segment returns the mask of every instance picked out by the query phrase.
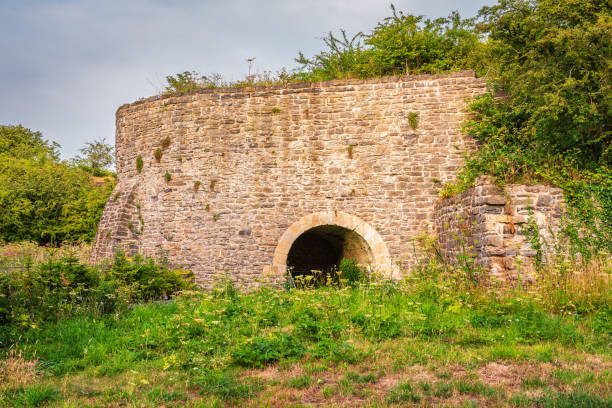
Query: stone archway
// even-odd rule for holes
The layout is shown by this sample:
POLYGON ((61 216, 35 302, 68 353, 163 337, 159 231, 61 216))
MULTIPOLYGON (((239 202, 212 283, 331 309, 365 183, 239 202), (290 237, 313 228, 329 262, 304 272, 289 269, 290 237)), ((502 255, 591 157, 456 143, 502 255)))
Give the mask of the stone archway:
POLYGON ((305 241, 309 239, 313 240, 317 237, 328 241, 336 254, 329 255, 328 258, 337 257, 339 253, 346 254, 356 259, 361 263, 368 263, 371 269, 388 277, 400 278, 399 268, 391 262, 389 252, 380 234, 366 222, 353 215, 339 211, 325 211, 307 215, 292 224, 283 234, 280 238, 274 253, 272 268, 276 273, 285 273, 290 252, 298 239, 305 241), (338 243, 340 238, 343 244, 338 243), (342 244, 342 248, 337 247, 342 244))

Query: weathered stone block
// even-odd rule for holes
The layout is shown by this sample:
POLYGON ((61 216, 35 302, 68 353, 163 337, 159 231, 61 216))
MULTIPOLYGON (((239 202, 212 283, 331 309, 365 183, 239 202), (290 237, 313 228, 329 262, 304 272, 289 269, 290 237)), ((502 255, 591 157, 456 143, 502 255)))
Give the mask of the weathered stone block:
POLYGON ((507 197, 506 197, 502 195, 493 195, 485 197, 485 200, 486 204, 493 205, 505 205, 507 201, 507 197))

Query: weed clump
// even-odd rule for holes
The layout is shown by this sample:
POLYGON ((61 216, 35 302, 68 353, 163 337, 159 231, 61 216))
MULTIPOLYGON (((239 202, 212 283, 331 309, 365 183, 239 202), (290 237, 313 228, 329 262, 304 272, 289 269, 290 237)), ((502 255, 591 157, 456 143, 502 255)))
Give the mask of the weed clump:
POLYGON ((266 337, 257 337, 253 339, 248 343, 236 347, 231 354, 235 364, 246 367, 256 367, 260 368, 271 363, 276 362, 283 358, 290 357, 298 357, 304 354, 304 347, 296 338, 289 334, 282 332, 270 338, 266 337))
POLYGON ((154 156, 157 162, 159 163, 161 160, 163 154, 161 149, 159 148, 157 148, 154 152, 154 156))
POLYGON ((168 136, 164 138, 161 143, 161 147, 162 149, 166 149, 170 146, 171 142, 171 138, 168 136))
POLYGON ((416 130, 418 126, 419 120, 419 114, 415 112, 409 112, 407 118, 408 123, 410 127, 414 130, 416 130))
POLYGON ((354 145, 349 145, 347 148, 348 157, 349 159, 353 159, 353 153, 354 145))

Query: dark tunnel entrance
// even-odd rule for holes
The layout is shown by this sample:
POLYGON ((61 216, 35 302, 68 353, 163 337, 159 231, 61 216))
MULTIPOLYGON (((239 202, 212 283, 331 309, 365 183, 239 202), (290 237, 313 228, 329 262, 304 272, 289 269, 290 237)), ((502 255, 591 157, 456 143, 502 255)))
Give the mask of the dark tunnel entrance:
POLYGON ((364 239, 357 232, 335 225, 322 225, 308 230, 301 234, 293 243, 287 256, 287 266, 293 278, 301 276, 312 276, 315 284, 323 284, 328 279, 337 280, 336 272, 343 258, 352 259, 362 266, 366 266, 372 263, 372 251, 364 239))

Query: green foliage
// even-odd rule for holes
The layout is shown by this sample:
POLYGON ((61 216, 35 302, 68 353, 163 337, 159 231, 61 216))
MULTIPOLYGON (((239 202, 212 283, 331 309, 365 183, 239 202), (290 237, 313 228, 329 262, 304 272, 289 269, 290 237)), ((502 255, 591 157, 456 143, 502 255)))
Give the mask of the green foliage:
POLYGON ((58 144, 53 142, 53 143, 43 139, 41 133, 29 130, 20 125, 14 126, 6 126, 2 125, 0 128, 0 155, 8 155, 15 158, 21 159, 48 158, 56 161, 59 159, 58 144))
POLYGON ((387 402, 392 403, 417 403, 421 401, 422 397, 409 382, 407 382, 398 385, 390 389, 387 399, 387 402))
MULTIPOLYGON (((225 279, 211 292, 187 291, 170 301, 112 308, 112 314, 75 311, 37 325, 19 326, 20 344, 17 348, 27 355, 38 358, 46 376, 59 376, 70 383, 91 375, 122 379, 128 370, 136 382, 140 375, 150 381, 160 381, 148 372, 168 372, 161 379, 179 377, 191 396, 197 391, 205 397, 229 400, 255 397, 261 388, 273 386, 250 377, 253 368, 260 369, 276 364, 281 369, 310 363, 319 367, 324 362, 329 368, 305 369, 305 376, 280 382, 292 387, 319 389, 331 397, 334 392, 321 390, 329 375, 313 373, 330 370, 344 376, 338 382, 341 392, 360 392, 391 370, 422 364, 437 372, 459 364, 469 371, 495 360, 520 360, 521 366, 554 359, 559 361, 585 355, 603 359, 610 347, 609 314, 554 315, 532 294, 518 290, 502 292, 486 287, 465 286, 462 279, 441 267, 430 266, 424 276, 413 275, 398 283, 375 279, 356 287, 325 287, 315 290, 261 288, 250 292, 240 291, 225 279), (379 367, 379 374, 359 373, 363 367, 379 367)), ((445 379, 418 386, 405 380, 387 393, 386 403, 412 403, 432 398, 447 398, 455 394, 476 395, 488 400, 498 401, 499 391, 469 378, 456 378, 446 371, 438 377, 445 379)), ((116 286, 105 293, 116 295, 115 302, 164 297, 165 290, 144 290, 149 285, 154 285, 161 273, 149 271, 146 263, 120 255, 107 275, 99 276, 100 284, 113 281, 116 286)), ((75 264, 70 275, 72 288, 87 285, 96 287, 86 270, 75 264)), ((558 381, 569 376, 559 371, 552 380, 558 381)), ((560 401, 568 395, 550 396, 551 401, 560 401)), ((595 393, 593 401, 607 401, 595 393)), ((55 285, 50 292, 64 290, 55 285)), ((151 387, 139 387, 148 394, 151 387)))
POLYGON ((109 177, 99 185, 93 185, 88 171, 73 167, 64 162, 59 162, 55 150, 57 146, 43 141, 40 134, 21 127, 11 127, 1 126, 0 131, 0 146, 6 146, 6 150, 0 151, 0 211, 3 215, 0 219, 0 240, 12 242, 16 241, 31 240, 41 243, 60 243, 66 240, 76 241, 80 240, 89 241, 93 239, 104 205, 113 189, 115 183, 114 179, 109 177))
POLYGON ((301 375, 290 379, 289 384, 290 387, 298 389, 304 389, 310 387, 313 382, 313 378, 308 375, 301 375))
POLYGON ((84 147, 79 150, 83 156, 77 156, 72 160, 75 164, 89 170, 96 176, 105 174, 104 171, 108 169, 114 162, 114 147, 108 144, 103 137, 102 139, 91 142, 87 142, 84 147))
MULTIPOLYGON (((2 300, 0 308, 0 320, 9 332, 2 331, 3 337, 9 336, 13 328, 24 327, 36 327, 40 322, 53 320, 91 310, 108 310, 114 308, 114 298, 105 296, 112 292, 112 285, 102 284, 100 277, 95 271, 85 265, 79 264, 77 260, 69 257, 58 260, 50 260, 24 270, 7 271, 0 275, 0 296, 2 300)), ((0 342, 4 342, 7 338, 1 338, 0 342)))
POLYGON ((535 406, 547 408, 604 408, 612 405, 612 398, 605 398, 580 391, 577 391, 566 394, 562 393, 550 393, 540 397, 532 398, 527 401, 528 406, 535 406))
POLYGON ((171 93, 184 93, 193 91, 199 88, 202 81, 204 77, 197 73, 193 71, 187 71, 174 75, 166 76, 166 80, 168 84, 166 88, 166 92, 171 93))
POLYGON ((44 406, 53 401, 61 399, 61 392, 56 387, 47 385, 31 385, 18 390, 14 398, 17 403, 16 406, 27 407, 39 407, 44 406))
POLYGON ((419 116, 418 113, 414 112, 409 112, 407 118, 409 124, 412 129, 415 130, 417 129, 418 125, 419 116))
POLYGON ((133 301, 147 301, 171 296, 175 293, 189 288, 192 276, 191 272, 180 269, 176 270, 171 270, 156 264, 154 260, 144 258, 138 254, 132 258, 127 257, 124 252, 116 252, 114 261, 108 273, 109 280, 115 282, 119 285, 129 289, 130 299, 133 301))
MULTIPOLYGON (((505 97, 498 100, 489 100, 487 109, 509 110, 497 120, 487 120, 482 126, 492 126, 496 137, 524 148, 560 153, 574 149, 580 149, 582 164, 611 164, 612 126, 609 119, 612 108, 612 74, 608 62, 612 54, 612 10, 609 5, 597 0, 573 0, 561 2, 550 0, 502 0, 495 6, 483 8, 480 13, 482 20, 480 27, 489 37, 489 53, 493 56, 494 85, 505 92, 505 97)), ((490 133, 478 131, 473 134, 482 139, 490 138, 490 133)), ((498 117, 487 115, 485 119, 498 117)))
POLYGON ((136 168, 138 173, 141 173, 143 168, 143 160, 141 155, 138 155, 136 159, 136 168))
POLYGON ((569 244, 568 249, 571 254, 580 254, 587 261, 602 253, 612 254, 612 185, 605 186, 584 183, 577 186, 568 195, 568 200, 571 205, 568 209, 561 226, 563 236, 567 238, 569 244))
POLYGON ((243 398, 247 398, 253 396, 255 392, 262 388, 261 385, 254 381, 238 381, 226 373, 217 372, 211 371, 200 377, 195 380, 195 383, 199 385, 203 393, 215 395, 227 400, 233 400, 243 398))
POLYGON ((439 18, 432 20, 410 14, 398 13, 392 5, 393 16, 387 18, 376 27, 366 40, 366 44, 372 46, 373 56, 371 63, 380 66, 380 74, 401 73, 431 73, 455 71, 469 67, 474 68, 477 63, 475 55, 481 44, 478 37, 472 29, 473 20, 462 20, 456 11, 446 18, 439 18))
POLYGON ((571 195, 588 184, 612 185, 610 172, 612 131, 609 118, 612 111, 612 75, 608 62, 612 55, 612 12, 609 6, 599 1, 501 0, 497 5, 481 9, 479 29, 490 38, 487 47, 490 63, 491 92, 475 99, 471 107, 474 116, 466 123, 465 131, 483 143, 478 152, 468 158, 468 162, 460 177, 460 184, 467 186, 480 174, 491 174, 501 182, 543 181, 563 187, 571 195))
POLYGON ((349 145, 347 148, 348 157, 349 159, 353 159, 354 145, 349 145))
POLYGON ((367 272, 363 268, 359 267, 355 260, 343 258, 340 263, 338 273, 341 279, 346 281, 350 286, 355 286, 359 283, 363 282, 367 277, 367 272))
POLYGON ((105 272, 81 263, 74 257, 66 257, 58 259, 50 259, 35 265, 27 264, 22 268, 5 269, 0 264, 0 322, 4 330, 0 330, 0 343, 5 344, 24 327, 36 327, 43 323, 73 316, 90 315, 98 316, 113 312, 132 302, 136 302, 167 298, 182 290, 190 288, 191 273, 180 269, 170 270, 157 264, 152 260, 137 256, 132 260, 122 253, 117 253, 109 271, 105 272))
POLYGON ((163 154, 161 149, 159 148, 157 148, 154 152, 154 156, 157 162, 159 163, 161 160, 163 154))
POLYGON ((168 172, 166 172, 165 175, 165 179, 166 183, 169 183, 171 181, 172 177, 170 173, 168 172))
POLYGON ((262 367, 268 364, 276 362, 283 358, 290 357, 300 357, 304 352, 304 347, 291 334, 280 332, 271 337, 256 337, 249 342, 239 346, 232 352, 233 362, 238 365, 246 367, 262 367))
POLYGON ((223 85, 222 77, 219 74, 203 75, 194 71, 185 71, 185 72, 167 76, 166 77, 167 84, 165 91, 170 94, 191 92, 201 88, 216 88, 223 85))
POLYGON ((422 73, 438 73, 464 69, 481 67, 481 50, 483 46, 477 33, 473 32, 473 20, 462 20, 457 13, 451 14, 448 18, 426 19, 422 16, 417 16, 397 11, 392 5, 392 16, 384 19, 370 34, 359 33, 349 38, 344 30, 341 30, 341 39, 330 33, 323 39, 327 49, 309 59, 300 53, 296 61, 302 65, 303 71, 295 75, 302 80, 315 81, 358 77, 363 78, 386 75, 422 73))

